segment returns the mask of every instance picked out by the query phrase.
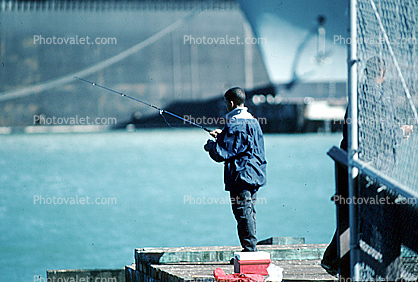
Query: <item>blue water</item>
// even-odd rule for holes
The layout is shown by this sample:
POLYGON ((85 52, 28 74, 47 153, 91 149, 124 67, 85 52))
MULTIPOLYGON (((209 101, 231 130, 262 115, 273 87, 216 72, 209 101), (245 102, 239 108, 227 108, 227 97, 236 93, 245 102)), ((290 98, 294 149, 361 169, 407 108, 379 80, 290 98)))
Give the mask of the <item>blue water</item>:
MULTIPOLYGON (((34 276, 46 278, 46 269, 109 268, 121 268, 133 262, 133 249, 140 247, 225 245, 238 245, 235 222, 227 199, 228 195, 223 189, 223 165, 212 161, 202 148, 208 136, 203 130, 141 130, 137 132, 121 132, 86 134, 72 134, 12 135, 0 136, 0 281, 34 281, 34 276)), ((331 146, 339 144, 340 134, 310 134, 306 135, 265 135, 268 166, 268 185, 259 191, 257 210, 258 239, 263 239, 273 236, 304 236, 307 243, 328 243, 333 233, 335 225, 334 207, 329 199, 334 190, 333 161, 325 154, 331 146)))

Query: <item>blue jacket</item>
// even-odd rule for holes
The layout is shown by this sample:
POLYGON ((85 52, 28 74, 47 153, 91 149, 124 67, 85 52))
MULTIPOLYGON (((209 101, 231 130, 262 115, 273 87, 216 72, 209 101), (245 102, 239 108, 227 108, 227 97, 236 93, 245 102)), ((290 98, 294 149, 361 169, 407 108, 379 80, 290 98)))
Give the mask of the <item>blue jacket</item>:
POLYGON ((257 189, 266 184, 266 165, 263 134, 260 126, 257 120, 249 113, 245 107, 240 107, 233 110, 225 116, 227 124, 217 138, 216 142, 209 142, 208 146, 208 151, 212 159, 217 162, 224 162, 224 174, 225 190, 230 191, 239 191, 253 189, 257 189))

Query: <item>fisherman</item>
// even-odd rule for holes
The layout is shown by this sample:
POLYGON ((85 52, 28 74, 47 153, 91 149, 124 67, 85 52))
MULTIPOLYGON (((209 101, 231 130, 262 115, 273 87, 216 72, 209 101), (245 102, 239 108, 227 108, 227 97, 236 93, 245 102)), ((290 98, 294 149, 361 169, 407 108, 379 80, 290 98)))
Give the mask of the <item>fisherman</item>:
POLYGON ((257 190, 266 183, 266 162, 265 158, 263 133, 257 120, 249 113, 244 105, 246 96, 244 90, 238 87, 228 89, 224 95, 225 102, 228 112, 226 116, 226 126, 222 129, 216 129, 210 132, 210 135, 216 139, 216 141, 208 140, 204 147, 205 151, 209 152, 210 157, 217 162, 224 162, 224 175, 225 191, 229 190, 233 213, 237 222, 238 235, 243 251, 257 251, 255 207, 257 190))
MULTIPOLYGON (((358 111, 359 123, 359 157, 363 162, 368 162, 374 167, 385 174, 390 176, 395 168, 396 162, 396 148, 403 139, 407 140, 413 131, 412 125, 399 125, 395 115, 394 107, 390 95, 385 89, 383 85, 387 69, 384 59, 374 56, 367 60, 364 71, 366 78, 365 82, 361 85, 359 93, 359 107, 358 111)), ((341 278, 350 276, 350 259, 349 255, 339 256, 338 251, 338 245, 339 233, 337 229, 321 260, 321 266, 330 274, 335 276, 339 273, 341 278)), ((346 167, 337 163, 336 170, 338 195, 332 196, 338 206, 339 222, 339 228, 343 232, 349 228, 349 205, 345 202, 338 201, 337 199, 349 199, 348 172, 346 167)), ((343 128, 343 138, 339 147, 345 151, 348 151, 348 130, 347 111, 346 111, 343 128)))

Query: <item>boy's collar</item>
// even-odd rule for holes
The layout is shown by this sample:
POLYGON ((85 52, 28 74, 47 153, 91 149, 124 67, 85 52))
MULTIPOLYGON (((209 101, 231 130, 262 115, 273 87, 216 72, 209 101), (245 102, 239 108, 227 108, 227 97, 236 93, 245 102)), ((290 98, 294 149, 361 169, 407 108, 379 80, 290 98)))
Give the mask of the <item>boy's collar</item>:
POLYGON ((247 107, 243 106, 244 107, 237 107, 231 111, 226 114, 227 119, 228 118, 234 115, 241 113, 243 111, 247 111, 247 107))

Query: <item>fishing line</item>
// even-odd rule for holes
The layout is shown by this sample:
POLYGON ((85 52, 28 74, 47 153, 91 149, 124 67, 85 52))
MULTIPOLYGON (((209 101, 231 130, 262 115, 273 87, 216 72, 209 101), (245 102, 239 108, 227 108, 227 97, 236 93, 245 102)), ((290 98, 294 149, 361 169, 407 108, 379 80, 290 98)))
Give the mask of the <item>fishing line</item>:
POLYGON ((90 84, 106 90, 119 95, 123 97, 125 97, 153 108, 159 111, 160 114, 163 118, 166 123, 171 127, 171 126, 166 119, 163 114, 165 113, 192 125, 200 128, 210 133, 212 131, 211 130, 199 124, 193 122, 189 120, 183 118, 173 113, 160 108, 156 106, 141 100, 125 94, 104 86, 98 84, 87 80, 85 79, 74 76, 74 78, 75 78, 90 84))
POLYGON ((163 112, 161 109, 159 112, 160 115, 168 126, 171 127, 172 127, 170 123, 168 122, 163 114, 163 112))

